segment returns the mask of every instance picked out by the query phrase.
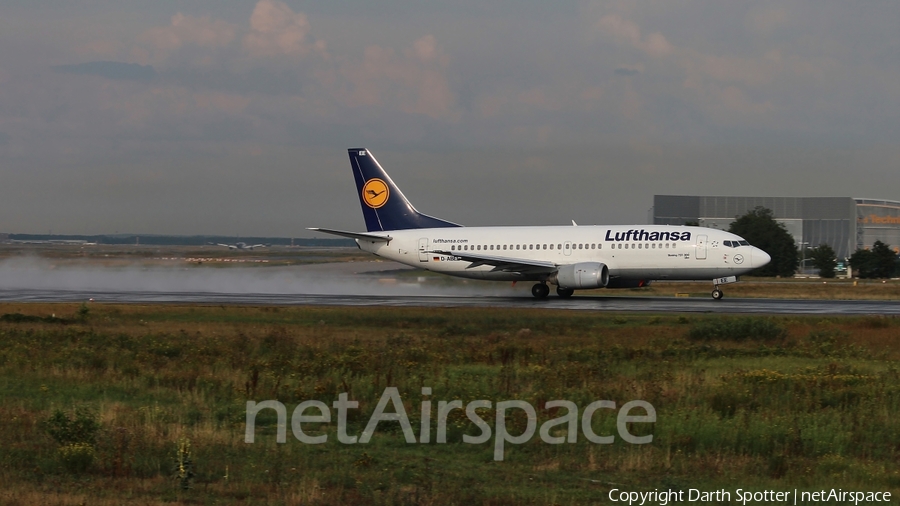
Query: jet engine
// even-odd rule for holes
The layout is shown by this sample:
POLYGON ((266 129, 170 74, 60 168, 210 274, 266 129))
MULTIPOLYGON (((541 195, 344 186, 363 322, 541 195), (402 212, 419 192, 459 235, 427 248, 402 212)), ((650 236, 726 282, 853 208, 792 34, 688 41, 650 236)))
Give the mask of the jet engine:
POLYGON ((596 262, 583 262, 579 263, 561 266, 557 272, 551 280, 551 282, 563 288, 574 289, 589 289, 606 287, 609 282, 609 269, 605 264, 596 262))

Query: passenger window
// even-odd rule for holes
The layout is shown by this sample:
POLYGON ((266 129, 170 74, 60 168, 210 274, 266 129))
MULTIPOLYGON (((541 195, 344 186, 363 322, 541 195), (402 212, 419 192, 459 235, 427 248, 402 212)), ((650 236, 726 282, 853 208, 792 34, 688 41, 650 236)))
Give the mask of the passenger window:
POLYGON ((594 250, 592 249, 596 249, 596 244, 594 243, 591 244, 591 249, 594 250))
POLYGON ((602 249, 602 243, 597 245, 598 247, 598 249, 602 249))
POLYGON ((642 245, 640 244, 636 245, 638 246, 638 249, 642 249, 642 245))
POLYGON ((650 247, 650 245, 648 244, 646 244, 644 245, 645 249, 649 249, 650 247))
POLYGON ((552 244, 550 244, 550 250, 553 250, 554 249, 554 245, 552 244))
POLYGON ((531 245, 529 245, 529 250, 533 250, 533 244, 531 245))
POLYGON ((454 250, 455 250, 455 245, 452 245, 451 247, 451 251, 454 250))
POLYGON ((562 244, 558 244, 557 246, 558 247, 556 248, 561 250, 562 248, 562 244))
POLYGON ((626 244, 624 245, 625 249, 628 249, 628 244, 626 244))
POLYGON ((546 250, 547 248, 547 244, 543 244, 543 248, 542 249, 546 250))

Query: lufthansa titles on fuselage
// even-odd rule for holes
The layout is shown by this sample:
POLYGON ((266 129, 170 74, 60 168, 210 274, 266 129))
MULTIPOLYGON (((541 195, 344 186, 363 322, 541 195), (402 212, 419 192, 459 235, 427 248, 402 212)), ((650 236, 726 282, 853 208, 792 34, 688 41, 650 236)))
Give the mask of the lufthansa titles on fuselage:
MULTIPOLYGON (((653 242, 656 241, 681 241, 686 242, 691 240, 691 232, 685 231, 647 231, 643 229, 630 229, 626 231, 615 231, 607 229, 605 236, 605 241, 614 242, 641 241, 653 242)), ((435 238, 431 241, 436 244, 466 244, 470 242, 470 239, 435 238)))
POLYGON ((615 232, 607 230, 605 238, 606 241, 690 241, 691 237, 691 233, 686 231, 682 232, 676 231, 655 231, 649 232, 642 229, 638 230, 634 229, 630 229, 624 232, 615 232))

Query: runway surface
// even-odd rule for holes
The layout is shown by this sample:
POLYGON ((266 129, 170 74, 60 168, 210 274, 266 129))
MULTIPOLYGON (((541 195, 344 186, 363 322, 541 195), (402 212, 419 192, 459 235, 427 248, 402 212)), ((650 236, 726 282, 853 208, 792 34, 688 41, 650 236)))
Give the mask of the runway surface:
POLYGON ((108 303, 182 303, 248 305, 381 306, 414 307, 467 307, 534 308, 576 310, 638 312, 672 312, 738 314, 745 313, 766 314, 881 315, 900 315, 900 303, 885 301, 833 301, 811 300, 745 299, 704 300, 699 298, 691 298, 580 296, 569 299, 550 298, 538 301, 529 296, 512 297, 504 296, 401 296, 391 295, 275 294, 134 291, 115 292, 46 290, 0 290, 0 301, 35 302, 78 302, 91 300, 108 303))
POLYGON ((441 276, 419 276, 417 271, 393 262, 343 262, 282 267, 176 268, 143 267, 139 265, 107 267, 90 264, 58 264, 43 260, 25 259, 0 262, 0 302, 79 302, 92 300, 107 303, 173 303, 245 305, 387 306, 410 307, 492 307, 637 312, 728 313, 854 315, 900 315, 900 303, 893 301, 793 300, 728 298, 718 301, 705 297, 691 298, 615 296, 603 291, 581 293, 570 299, 561 299, 553 295, 543 301, 532 298, 528 282, 515 287, 502 283, 469 282, 441 276))

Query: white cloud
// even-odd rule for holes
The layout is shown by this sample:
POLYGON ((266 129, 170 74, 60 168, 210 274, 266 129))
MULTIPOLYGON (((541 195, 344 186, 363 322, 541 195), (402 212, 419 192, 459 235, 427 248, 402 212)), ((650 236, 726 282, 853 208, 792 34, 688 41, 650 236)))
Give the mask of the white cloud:
POLYGON ((434 35, 426 35, 416 40, 411 47, 400 54, 389 48, 373 45, 365 48, 362 62, 349 59, 340 66, 339 73, 347 85, 338 95, 342 103, 350 107, 396 107, 406 113, 422 115, 437 119, 455 121, 459 115, 454 111, 455 97, 447 76, 448 59, 438 47, 434 35))
POLYGON ((187 45, 194 45, 204 48, 214 48, 228 46, 236 37, 237 27, 223 20, 212 18, 208 16, 196 17, 178 13, 172 17, 169 25, 161 27, 155 27, 148 30, 142 35, 141 40, 148 44, 151 52, 152 62, 158 64, 164 62, 169 55, 187 45))
POLYGON ((285 3, 275 0, 260 0, 256 5, 250 19, 250 31, 243 37, 243 46, 250 55, 267 57, 280 55, 305 56, 314 51, 324 56, 326 47, 324 40, 314 39, 310 34, 310 25, 306 15, 301 12, 294 13, 285 3))
POLYGON ((673 51, 673 47, 662 33, 656 32, 652 33, 646 37, 641 37, 641 31, 638 25, 632 21, 624 18, 618 14, 607 14, 600 18, 596 25, 597 28, 604 32, 611 34, 619 43, 626 44, 641 50, 651 56, 656 57, 663 57, 668 55, 673 51))

